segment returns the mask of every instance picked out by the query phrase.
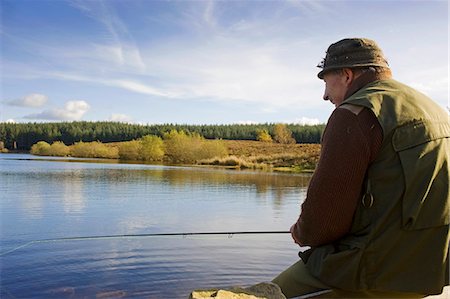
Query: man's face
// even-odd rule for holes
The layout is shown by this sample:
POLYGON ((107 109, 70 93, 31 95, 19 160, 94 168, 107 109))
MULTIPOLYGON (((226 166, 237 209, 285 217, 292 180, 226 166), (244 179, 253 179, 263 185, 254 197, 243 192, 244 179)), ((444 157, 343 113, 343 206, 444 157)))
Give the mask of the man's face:
POLYGON ((332 103, 337 107, 344 101, 345 97, 348 87, 346 83, 346 77, 344 72, 338 71, 330 71, 332 72, 325 73, 323 79, 325 82, 325 90, 323 98, 324 100, 328 100, 332 103))

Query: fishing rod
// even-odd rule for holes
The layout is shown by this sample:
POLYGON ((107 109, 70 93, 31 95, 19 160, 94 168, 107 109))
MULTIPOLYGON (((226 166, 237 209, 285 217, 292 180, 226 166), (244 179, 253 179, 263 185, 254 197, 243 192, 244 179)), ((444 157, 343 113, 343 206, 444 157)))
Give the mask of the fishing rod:
POLYGON ((130 238, 160 237, 177 236, 181 236, 185 239, 187 236, 206 235, 227 235, 229 239, 236 235, 250 235, 273 234, 286 234, 291 232, 289 231, 235 231, 231 232, 193 232, 171 233, 156 233, 134 234, 127 234, 105 235, 83 236, 78 236, 55 238, 47 239, 33 240, 4 252, 0 254, 0 256, 3 256, 29 246, 33 244, 42 243, 46 243, 67 241, 90 240, 107 239, 130 238))

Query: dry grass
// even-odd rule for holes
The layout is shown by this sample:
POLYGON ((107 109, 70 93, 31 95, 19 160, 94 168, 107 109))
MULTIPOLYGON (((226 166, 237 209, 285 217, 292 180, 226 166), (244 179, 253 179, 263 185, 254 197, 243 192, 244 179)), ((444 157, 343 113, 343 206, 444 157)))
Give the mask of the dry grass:
POLYGON ((281 171, 292 171, 297 172, 314 170, 320 154, 320 144, 284 144, 255 141, 223 140, 229 152, 229 157, 218 159, 202 160, 201 164, 217 165, 238 168, 271 169, 281 171))
POLYGON ((251 160, 248 160, 244 158, 240 158, 235 156, 229 156, 221 158, 216 158, 200 160, 197 164, 204 165, 210 165, 223 166, 227 168, 244 169, 259 169, 266 170, 271 167, 270 166, 270 165, 263 163, 252 162, 251 160))
POLYGON ((237 140, 222 140, 227 147, 230 155, 243 156, 252 156, 265 155, 284 154, 303 155, 307 154, 309 156, 319 155, 320 151, 320 144, 290 144, 270 143, 257 141, 237 140))

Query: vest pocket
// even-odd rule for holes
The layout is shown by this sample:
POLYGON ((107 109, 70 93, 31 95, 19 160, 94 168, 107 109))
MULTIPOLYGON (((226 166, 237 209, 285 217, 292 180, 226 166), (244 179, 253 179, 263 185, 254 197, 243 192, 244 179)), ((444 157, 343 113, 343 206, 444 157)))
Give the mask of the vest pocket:
POLYGON ((402 225, 404 229, 409 230, 425 229, 450 224, 450 199, 449 183, 450 177, 449 173, 450 151, 450 127, 448 123, 433 123, 425 121, 418 121, 397 128, 393 136, 392 141, 393 146, 399 157, 401 164, 404 178, 405 188, 402 201, 402 225))

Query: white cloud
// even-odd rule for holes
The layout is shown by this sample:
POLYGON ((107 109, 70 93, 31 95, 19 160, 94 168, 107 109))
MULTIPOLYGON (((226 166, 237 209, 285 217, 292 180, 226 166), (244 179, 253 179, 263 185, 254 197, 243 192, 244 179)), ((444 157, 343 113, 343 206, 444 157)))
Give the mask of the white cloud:
POLYGON ((86 102, 81 100, 79 101, 69 101, 65 103, 64 108, 57 108, 46 110, 40 113, 32 114, 26 116, 23 118, 30 119, 53 120, 80 120, 83 116, 90 108, 89 104, 86 102))
POLYGON ((7 123, 15 123, 17 122, 13 119, 8 119, 4 122, 7 123))
POLYGON ((109 118, 110 121, 117 122, 124 122, 128 123, 132 121, 132 118, 130 116, 123 114, 117 114, 113 113, 109 118))
POLYGON ((243 121, 238 121, 237 124, 246 125, 258 124, 259 122, 254 121, 250 120, 247 120, 243 121))
POLYGON ((402 81, 411 86, 431 97, 432 99, 441 103, 445 103, 446 99, 448 103, 449 87, 449 80, 447 67, 443 67, 429 68, 430 69, 425 68, 418 70, 414 72, 399 72, 399 75, 402 79, 402 81))
POLYGON ((319 119, 315 118, 302 117, 293 121, 293 123, 297 123, 303 125, 315 125, 323 123, 319 119))
MULTIPOLYGON (((289 121, 281 121, 281 123, 282 123, 291 124, 289 123, 304 125, 313 125, 322 124, 323 122, 316 118, 312 118, 303 117, 296 119, 293 121, 287 120, 289 121)), ((246 125, 257 124, 261 124, 261 122, 254 121, 250 120, 247 120, 243 121, 239 121, 236 123, 246 125)), ((274 123, 279 123, 278 121, 274 123)))
POLYGON ((32 93, 21 98, 5 102, 7 103, 7 104, 12 106, 29 107, 34 107, 32 108, 40 107, 46 104, 49 98, 45 95, 36 93, 32 93))

